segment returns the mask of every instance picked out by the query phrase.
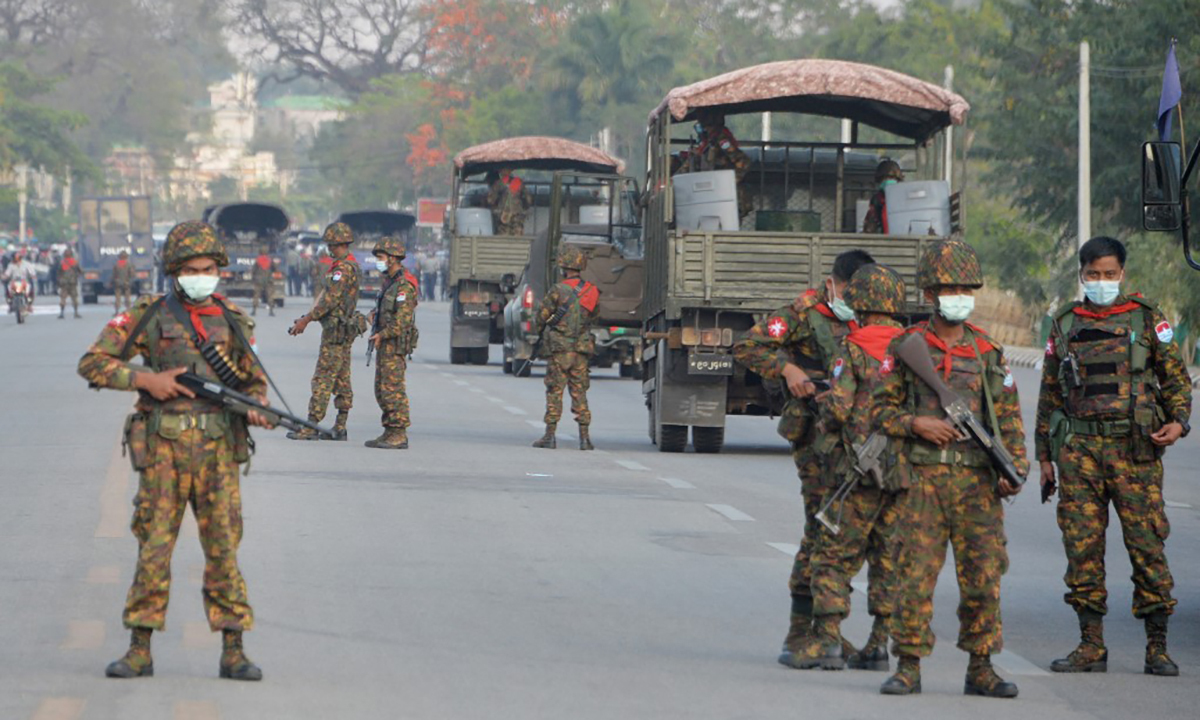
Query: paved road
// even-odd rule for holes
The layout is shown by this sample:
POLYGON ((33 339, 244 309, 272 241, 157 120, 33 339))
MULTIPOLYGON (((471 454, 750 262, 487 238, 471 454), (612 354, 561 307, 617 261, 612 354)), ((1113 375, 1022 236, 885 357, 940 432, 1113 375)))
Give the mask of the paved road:
MULTIPOLYGON (((102 667, 127 645, 119 614, 134 565, 135 542, 127 530, 134 480, 116 441, 130 395, 88 392, 74 371, 77 358, 107 318, 105 307, 87 306, 84 320, 57 320, 47 307, 22 327, 0 315, 0 582, 0 718, 55 720, 75 718, 709 718, 1022 717, 1063 718, 1193 717, 1200 698, 1200 581, 1200 493, 1196 479, 1200 448, 1195 437, 1168 455, 1172 558, 1180 604, 1170 640, 1182 679, 1142 676, 1142 629, 1129 614, 1129 567, 1116 531, 1109 535, 1113 614, 1109 623, 1110 673, 1101 676, 1051 677, 1045 667, 1075 644, 1075 617, 1061 601, 1064 558, 1051 506, 1040 506, 1031 491, 1009 509, 1008 535, 1012 566, 1003 586, 1007 651, 999 662, 1022 689, 1017 702, 962 697, 965 655, 955 649, 954 578, 944 574, 936 601, 937 650, 925 664, 923 697, 879 697, 880 673, 791 671, 774 664, 789 608, 785 583, 801 510, 791 461, 768 420, 733 419, 722 456, 661 455, 647 442, 639 385, 602 370, 593 383, 595 454, 575 451, 569 423, 557 452, 530 449, 540 430, 541 371, 524 380, 504 376, 498 367, 449 366, 445 304, 429 304, 418 311, 423 337, 409 379, 415 423, 407 453, 367 450, 360 443, 378 433, 378 416, 361 347, 355 358, 356 408, 350 419, 350 443, 295 443, 279 432, 258 434, 258 452, 243 485, 246 531, 241 560, 259 623, 246 643, 268 679, 254 686, 216 680, 219 640, 204 625, 199 590, 202 559, 193 524, 187 523, 174 560, 175 594, 166 631, 154 637, 155 679, 106 681, 102 667)), ((284 331, 297 309, 259 321, 258 346, 295 409, 304 408, 318 333, 290 339, 284 331)), ((869 627, 859 594, 847 633, 861 643, 869 627)), ((1036 375, 1017 370, 1028 411, 1034 399, 1036 375)))

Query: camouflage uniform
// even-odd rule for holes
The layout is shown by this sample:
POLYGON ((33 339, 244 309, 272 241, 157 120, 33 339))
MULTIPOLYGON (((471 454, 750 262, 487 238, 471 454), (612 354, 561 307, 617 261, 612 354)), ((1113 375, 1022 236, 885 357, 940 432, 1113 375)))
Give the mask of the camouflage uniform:
MULTIPOLYGON (((355 326, 356 305, 361 287, 360 269, 353 255, 349 254, 344 258, 333 262, 323 280, 324 287, 308 316, 322 325, 321 344, 317 364, 311 383, 311 396, 308 411, 308 419, 317 424, 325 417, 331 394, 338 412, 334 428, 335 433, 344 434, 349 411, 353 404, 353 390, 351 382, 351 351, 353 342, 360 333, 355 326)), ((325 231, 326 244, 348 244, 353 242, 352 230, 343 223, 335 223, 325 231)), ((308 437, 316 434, 300 431, 295 436, 308 437)))
POLYGON ((868 211, 864 219, 863 233, 878 234, 887 234, 889 229, 887 220, 885 183, 889 180, 893 182, 903 181, 904 177, 897 163, 889 159, 881 162, 875 172, 875 182, 881 186, 870 198, 868 211))
POLYGON ((739 216, 744 218, 754 209, 749 190, 744 181, 749 172, 751 164, 745 152, 741 151, 737 141, 729 129, 722 125, 707 130, 701 138, 698 146, 694 152, 699 157, 701 170, 707 171, 716 170, 734 170, 737 185, 739 216))
POLYGON ((269 315, 273 316, 275 303, 273 276, 274 267, 271 263, 269 258, 264 254, 257 258, 252 270, 252 283, 253 291, 252 314, 256 314, 260 299, 269 308, 269 315), (260 262, 262 258, 267 258, 267 264, 265 269, 260 262))
MULTIPOLYGON (((205 400, 182 397, 163 402, 143 391, 126 423, 124 439, 134 469, 139 472, 139 489, 134 499, 132 531, 139 544, 137 569, 124 610, 124 625, 135 630, 135 641, 126 665, 127 677, 152 674, 148 631, 164 629, 170 586, 170 560, 186 506, 192 505, 206 559, 202 595, 210 629, 228 631, 226 650, 235 634, 240 658, 240 631, 252 629, 254 618, 236 556, 243 532, 238 465, 248 461, 251 447, 245 419, 205 400), (144 655, 135 651, 139 635, 145 639, 144 655)), ((78 372, 92 387, 132 391, 136 373, 187 367, 208 380, 221 381, 193 342, 193 328, 186 327, 156 296, 140 298, 131 310, 113 318, 78 363, 78 372), (148 311, 154 313, 130 344, 130 337, 148 311), (147 360, 145 366, 128 362, 139 354, 147 360)), ((266 378, 226 318, 233 318, 246 338, 252 338, 253 322, 239 309, 226 301, 227 314, 211 299, 199 305, 181 304, 200 339, 212 342, 243 381, 238 390, 254 396, 266 396, 266 378)), ((167 273, 174 274, 186 259, 202 256, 214 257, 221 266, 227 264, 224 250, 209 226, 190 221, 175 227, 167 239, 167 273)), ((222 659, 222 676, 230 669, 231 655, 222 659)))
POLYGON ((115 312, 120 313, 123 306, 127 311, 131 308, 130 299, 134 277, 133 266, 129 263, 127 253, 122 252, 113 270, 112 280, 114 289, 114 306, 115 312))
MULTIPOLYGON (((591 324, 598 314, 599 289, 578 277, 569 277, 554 285, 546 294, 539 307, 535 328, 548 359, 545 380, 546 393, 545 436, 535 446, 554 446, 545 442, 553 439, 554 430, 561 416, 563 389, 569 388, 572 411, 579 426, 581 449, 591 449, 589 430, 591 415, 586 396, 590 383, 589 359, 594 350, 594 337, 590 330, 591 324)), ((563 269, 582 271, 586 261, 581 250, 567 245, 559 253, 559 264, 563 269)))
POLYGON ((528 192, 519 178, 512 177, 507 182, 500 178, 488 189, 487 204, 492 209, 495 223, 495 232, 499 235, 523 235, 527 210, 531 203, 528 192))
MULTIPOLYGON (((377 331, 375 397, 382 411, 383 436, 365 444, 370 447, 408 447, 406 430, 410 425, 409 405, 405 385, 406 360, 415 348, 416 342, 415 312, 418 302, 418 290, 407 270, 401 269, 396 276, 385 276, 376 304, 373 335, 377 331)), ((391 238, 385 238, 375 245, 375 254, 385 253, 401 259, 406 255, 403 244, 391 238)))
POLYGON ((1106 661, 1101 620, 1108 610, 1105 582, 1105 548, 1110 502, 1116 510, 1133 570, 1133 616, 1158 621, 1164 626, 1176 603, 1164 547, 1170 529, 1163 502, 1162 450, 1147 437, 1168 421, 1187 422, 1191 411, 1191 383, 1170 325, 1159 309, 1138 297, 1119 297, 1109 309, 1073 302, 1056 315, 1066 338, 1055 332, 1047 346, 1034 442, 1038 461, 1056 461, 1061 472, 1057 516, 1068 561, 1065 600, 1080 616, 1084 643, 1067 659, 1054 662, 1054 670, 1066 671, 1106 661), (1077 361, 1081 385, 1073 390, 1063 365, 1068 353, 1077 361))
POLYGON ((65 256, 59 268, 57 281, 59 289, 60 305, 60 317, 62 317, 66 307, 67 299, 71 300, 75 317, 79 317, 78 307, 79 303, 79 283, 82 273, 80 266, 73 256, 65 256))
MULTIPOLYGON (((912 470, 912 485, 898 535, 897 612, 891 628, 895 651, 901 656, 900 670, 882 688, 889 693, 888 686, 900 682, 909 693, 920 689, 917 659, 931 654, 935 640, 931 627, 933 595, 948 543, 953 547, 960 596, 958 648, 971 653, 966 693, 1015 698, 1016 685, 1002 681, 991 668, 990 655, 1001 651, 1000 581, 1008 566, 1002 502, 990 457, 969 440, 961 440, 941 448, 914 434, 912 428, 915 417, 946 418, 936 393, 895 358, 901 337, 891 343, 872 395, 873 424, 887 435, 906 440, 904 455, 912 470)), ((948 385, 968 403, 977 419, 1009 450, 1022 477, 1028 472, 1018 390, 1005 361, 1002 348, 976 326, 966 325, 958 344, 949 348, 935 335, 931 320, 909 328, 905 334, 919 334, 927 341, 934 363, 948 385)), ((982 276, 974 250, 960 240, 935 242, 922 259, 918 277, 921 289, 947 285, 982 286, 982 276)))
MULTIPOLYGON (((870 312, 889 316, 850 333, 833 366, 831 392, 820 406, 823 429, 839 437, 839 446, 827 455, 824 474, 846 483, 854 481, 851 489, 827 511, 839 527, 839 534, 822 533, 811 555, 814 624, 820 631, 814 642, 835 647, 840 623, 850 613, 850 582, 865 561, 869 563, 868 611, 875 619, 870 639, 857 658, 850 658, 852 667, 887 670, 887 625, 895 610, 894 593, 895 574, 894 535, 909 481, 895 441, 881 456, 884 488, 871 476, 856 473, 853 448, 865 444, 874 431, 870 415, 871 393, 889 342, 902 332, 902 326, 890 316, 904 311, 905 293, 903 281, 891 270, 875 264, 860 267, 846 288, 845 299, 861 318, 870 312)), ((828 646, 806 654, 824 659, 831 655, 828 646)))

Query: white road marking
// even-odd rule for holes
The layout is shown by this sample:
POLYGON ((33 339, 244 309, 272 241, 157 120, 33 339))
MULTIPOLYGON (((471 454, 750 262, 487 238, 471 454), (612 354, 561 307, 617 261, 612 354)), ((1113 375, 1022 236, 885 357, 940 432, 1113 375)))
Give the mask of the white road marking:
POLYGON ((753 522, 754 518, 743 512, 727 504, 706 504, 706 507, 714 511, 731 521, 742 522, 753 522))
POLYGON ((548 478, 553 476, 552 474, 538 473, 533 473, 527 472, 525 476, 531 477, 548 478))
POLYGON ((544 428, 544 423, 540 421, 530 419, 525 421, 530 425, 535 428, 542 429, 544 428))
POLYGON ((454 376, 450 373, 446 372, 439 372, 439 375, 448 378, 450 378, 454 376))
POLYGON ((663 477, 659 477, 658 479, 663 482, 676 489, 695 489, 694 485, 687 481, 675 478, 663 477))
POLYGON ((468 389, 471 392, 480 394, 484 394, 486 391, 481 388, 476 387, 472 387, 468 389))
POLYGON ((86 703, 83 698, 56 697, 44 699, 38 706, 32 716, 32 720, 77 720, 82 716, 86 703))
POLYGON ((85 581, 90 584, 116 584, 120 581, 121 569, 117 566, 113 565, 111 566, 94 566, 90 568, 85 581))
POLYGON ((1170 508, 1187 509, 1192 509, 1193 506, 1190 504, 1167 500, 1165 503, 1166 507, 1170 508))
POLYGON ((105 634, 105 626, 103 621, 95 620, 71 620, 68 624, 67 636, 59 647, 64 650, 92 650, 100 648, 104 644, 105 634))
POLYGON ((637 471, 646 471, 650 469, 642 464, 635 461, 619 459, 614 461, 617 464, 627 469, 637 471))
POLYGON ((489 402, 497 404, 503 404, 505 400, 495 397, 490 396, 486 398, 489 402))
POLYGON ((1051 674, 1018 654, 1004 649, 999 653, 992 655, 993 661, 1003 669, 1013 675, 1036 676, 1047 676, 1051 674))
POLYGON ((527 413, 523 409, 512 406, 504 406, 504 410, 514 415, 526 415, 527 413))
POLYGON ((459 386, 468 386, 469 382, 462 380, 454 380, 453 383, 459 386))
POLYGON ((217 703, 209 701, 179 701, 174 704, 173 715, 174 720, 219 720, 220 714, 217 703))
POLYGON ((788 556, 793 557, 799 552, 799 546, 795 544, 768 542, 765 544, 775 549, 788 556))

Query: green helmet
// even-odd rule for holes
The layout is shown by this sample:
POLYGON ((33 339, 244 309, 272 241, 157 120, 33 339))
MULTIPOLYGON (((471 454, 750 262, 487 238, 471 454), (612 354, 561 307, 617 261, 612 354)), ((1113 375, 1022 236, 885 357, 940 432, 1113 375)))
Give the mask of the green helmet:
POLYGON ((981 267, 975 250, 965 242, 958 240, 940 240, 932 243, 922 257, 918 266, 917 283, 922 290, 947 285, 954 285, 978 288, 984 284, 981 267))
POLYGON ((890 158, 884 158, 877 166, 874 173, 874 178, 877 183, 889 178, 899 180, 904 180, 903 173, 898 163, 890 158))
POLYGON ((220 267, 227 266, 229 262, 225 247, 211 226, 200 221, 186 221, 173 227, 166 239, 162 252, 164 272, 169 275, 175 275, 187 260, 199 257, 212 257, 220 267))
POLYGON ((344 223, 338 222, 328 226, 324 232, 322 241, 328 245, 351 244, 354 240, 353 233, 350 227, 344 223))
POLYGON ((384 236, 379 239, 375 245, 373 250, 373 254, 386 254, 402 260, 406 257, 406 249, 404 244, 398 237, 392 236, 384 236))
POLYGON ((843 294, 845 302, 857 313, 874 313, 897 314, 902 312, 904 308, 906 291, 904 283, 900 276, 889 267, 878 264, 866 264, 855 272, 843 294))
POLYGON ((565 245, 559 250, 558 257, 558 266, 564 269, 580 271, 584 270, 586 263, 586 256, 580 248, 569 245, 565 245))

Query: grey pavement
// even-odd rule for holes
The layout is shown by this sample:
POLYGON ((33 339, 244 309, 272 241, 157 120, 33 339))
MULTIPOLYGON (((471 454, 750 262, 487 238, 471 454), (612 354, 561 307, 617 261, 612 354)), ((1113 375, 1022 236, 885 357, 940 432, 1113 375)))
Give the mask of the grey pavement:
MULTIPOLYGON (((1193 718, 1200 703, 1200 582, 1193 558, 1200 556, 1200 440, 1193 436, 1167 454, 1167 495, 1173 532, 1168 545, 1180 603, 1172 622, 1171 649, 1184 674, 1175 680, 1142 675, 1143 633, 1130 613, 1130 567, 1115 527, 1110 532, 1109 674, 1056 677, 1046 667, 1075 645, 1075 620, 1062 599, 1065 562, 1052 505, 1040 505, 1033 484, 1007 511, 1011 567, 1003 586, 1006 650, 997 663, 1022 689, 1015 702, 962 696, 966 655, 956 649, 954 575, 943 573, 936 598, 937 649, 923 665, 924 695, 888 699, 876 694, 883 673, 788 671, 774 662, 787 622, 790 546, 799 540, 801 509, 792 461, 768 419, 731 418, 723 455, 660 454, 649 444, 639 384, 599 370, 592 385, 594 454, 575 451, 572 423, 564 422, 558 451, 529 448, 541 427, 541 367, 527 380, 501 374, 497 347, 488 367, 449 365, 446 303, 420 307, 421 345, 408 375, 414 422, 406 452, 370 450, 360 444, 380 432, 363 342, 354 354, 355 404, 348 443, 286 441, 282 432, 257 431, 258 451, 242 484, 246 531, 240 558, 258 620, 246 646, 267 677, 259 685, 217 680, 219 640, 204 624, 199 582, 203 561, 193 523, 186 523, 174 559, 174 595, 165 632, 154 635, 156 678, 107 681, 102 670, 128 643, 119 618, 136 556, 128 525, 135 482, 117 441, 131 395, 89 391, 75 373, 76 360, 107 319, 110 306, 86 306, 84 320, 61 320, 41 306, 25 327, 0 314, 0 649, 0 718, 51 720, 106 718, 763 718, 1011 718, 1193 718)), ((281 315, 258 318, 257 345, 293 408, 303 413, 319 337, 315 327, 297 339, 285 334, 300 301, 291 297, 281 315)), ((857 593, 846 633, 860 643, 870 628, 863 595, 857 593)), ((1037 371, 1017 368, 1028 423, 1036 397, 1037 371)))

